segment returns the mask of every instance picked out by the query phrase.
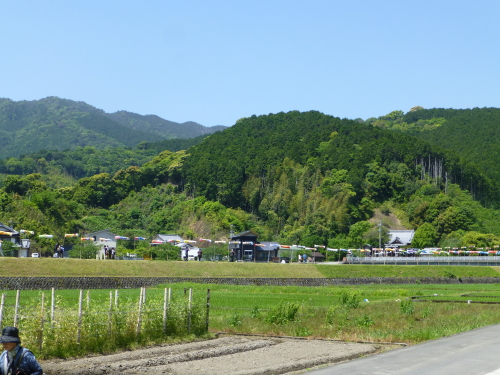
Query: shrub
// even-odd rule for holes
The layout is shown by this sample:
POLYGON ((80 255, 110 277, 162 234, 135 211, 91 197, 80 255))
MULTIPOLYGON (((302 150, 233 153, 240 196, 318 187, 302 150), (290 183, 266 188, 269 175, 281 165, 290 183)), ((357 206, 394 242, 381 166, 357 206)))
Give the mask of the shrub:
POLYGON ((357 320, 357 325, 360 327, 369 327, 374 324, 374 322, 369 316, 365 314, 365 315, 357 320))
POLYGON ((407 300, 402 300, 400 303, 400 309, 401 313, 405 314, 410 315, 414 313, 414 305, 412 300, 410 299, 405 299, 407 300))
POLYGON ((292 303, 288 302, 287 303, 281 302, 279 304, 269 310, 265 320, 267 323, 281 325, 285 325, 286 323, 295 321, 300 306, 296 303, 292 303))
POLYGON ((341 295, 341 304, 346 307, 349 308, 355 308, 359 307, 360 301, 360 299, 356 293, 343 292, 341 295))

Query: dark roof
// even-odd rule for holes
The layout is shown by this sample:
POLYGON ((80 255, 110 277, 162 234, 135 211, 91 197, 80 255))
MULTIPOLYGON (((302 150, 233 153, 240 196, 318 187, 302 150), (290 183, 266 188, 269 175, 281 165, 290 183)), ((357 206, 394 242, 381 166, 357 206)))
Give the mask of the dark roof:
POLYGON ((12 228, 2 223, 0 223, 0 231, 9 232, 13 234, 11 235, 18 236, 19 234, 19 232, 12 228))
POLYGON ((318 258, 324 257, 326 256, 318 252, 313 251, 311 254, 311 257, 318 258))
POLYGON ((244 237, 253 237, 257 238, 258 236, 257 234, 249 230, 249 231, 242 232, 238 234, 231 237, 231 239, 234 239, 244 237))

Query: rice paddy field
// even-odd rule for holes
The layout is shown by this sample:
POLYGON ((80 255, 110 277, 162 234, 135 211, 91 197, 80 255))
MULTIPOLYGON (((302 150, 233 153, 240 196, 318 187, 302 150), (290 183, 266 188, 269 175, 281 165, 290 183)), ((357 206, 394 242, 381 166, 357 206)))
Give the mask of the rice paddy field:
MULTIPOLYGON (((207 303, 207 291, 210 291, 209 327, 212 334, 219 332, 246 334, 296 336, 312 338, 325 338, 345 341, 413 344, 500 322, 500 284, 398 285, 329 286, 325 287, 281 287, 175 283, 147 289, 148 299, 161 300, 166 288, 170 288, 177 299, 185 298, 187 291, 192 288, 196 303, 201 306, 207 303)), ((78 302, 78 291, 74 290, 56 291, 61 304, 75 306, 78 302)), ((91 296, 93 303, 109 304, 110 294, 117 292, 108 290, 93 290, 88 292, 91 296)), ((119 299, 139 300, 139 289, 119 290, 119 299)), ((23 301, 39 301, 41 291, 21 291, 23 301)), ((15 291, 4 291, 9 302, 15 299, 15 291)))
MULTIPOLYGON (((147 288, 147 298, 160 301, 169 287, 178 300, 186 297, 186 292, 191 288, 197 304, 201 306, 209 303, 209 331, 212 335, 218 332, 264 335, 295 336, 311 338, 325 338, 345 341, 413 344, 500 322, 500 277, 497 267, 435 266, 415 266, 288 264, 132 261, 83 261, 71 259, 2 259, 0 261, 0 276, 124 276, 156 277, 161 276, 198 277, 275 277, 283 278, 388 277, 414 278, 437 277, 455 279, 467 277, 499 277, 499 284, 473 284, 461 283, 430 285, 417 283, 413 284, 385 285, 380 284, 312 287, 290 286, 258 286, 176 283, 147 288)), ((93 290, 84 292, 97 304, 110 304, 110 295, 117 293, 112 290, 93 290)), ((60 305, 75 305, 78 301, 78 290, 57 290, 60 305)), ((40 304, 41 291, 21 291, 23 304, 40 304)), ((119 299, 139 300, 140 289, 119 290, 119 299)), ((0 291, 11 304, 15 298, 15 291, 0 291)))

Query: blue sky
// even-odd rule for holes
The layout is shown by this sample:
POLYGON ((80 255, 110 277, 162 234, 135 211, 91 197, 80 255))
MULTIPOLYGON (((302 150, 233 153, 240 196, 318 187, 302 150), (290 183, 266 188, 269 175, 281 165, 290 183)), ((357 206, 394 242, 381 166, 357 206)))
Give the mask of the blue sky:
POLYGON ((195 121, 204 125, 232 125, 241 117, 295 110, 317 110, 336 117, 359 118, 379 117, 395 110, 407 111, 413 106, 454 108, 499 107, 500 91, 498 68, 500 60, 500 1, 397 0, 345 1, 303 0, 159 1, 95 1, 18 0, 0 2, 0 96, 16 100, 35 100, 51 96, 86 102, 107 112, 125 110, 145 115, 150 113, 175 122, 195 121))

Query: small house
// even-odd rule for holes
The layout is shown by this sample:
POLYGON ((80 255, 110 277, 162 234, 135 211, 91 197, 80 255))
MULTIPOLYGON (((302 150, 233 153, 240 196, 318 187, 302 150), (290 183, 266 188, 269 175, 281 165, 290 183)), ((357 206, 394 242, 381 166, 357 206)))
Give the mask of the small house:
POLYGON ((108 246, 108 248, 112 248, 116 249, 117 244, 117 240, 115 239, 116 235, 110 231, 110 229, 104 229, 104 230, 93 232, 86 235, 86 237, 93 239, 93 243, 100 248, 99 252, 96 256, 100 259, 104 259, 105 256, 104 251, 104 246, 108 246))
POLYGON ((229 250, 233 250, 235 253, 235 261, 256 261, 256 256, 255 245, 258 241, 257 240, 258 235, 251 231, 246 231, 239 234, 231 236, 229 243, 229 250))
POLYGON ((5 256, 3 250, 5 247, 1 245, 6 241, 9 241, 13 243, 13 252, 12 256, 17 257, 25 257, 29 256, 30 248, 30 240, 26 238, 21 238, 20 233, 14 229, 0 222, 0 256, 5 256))

